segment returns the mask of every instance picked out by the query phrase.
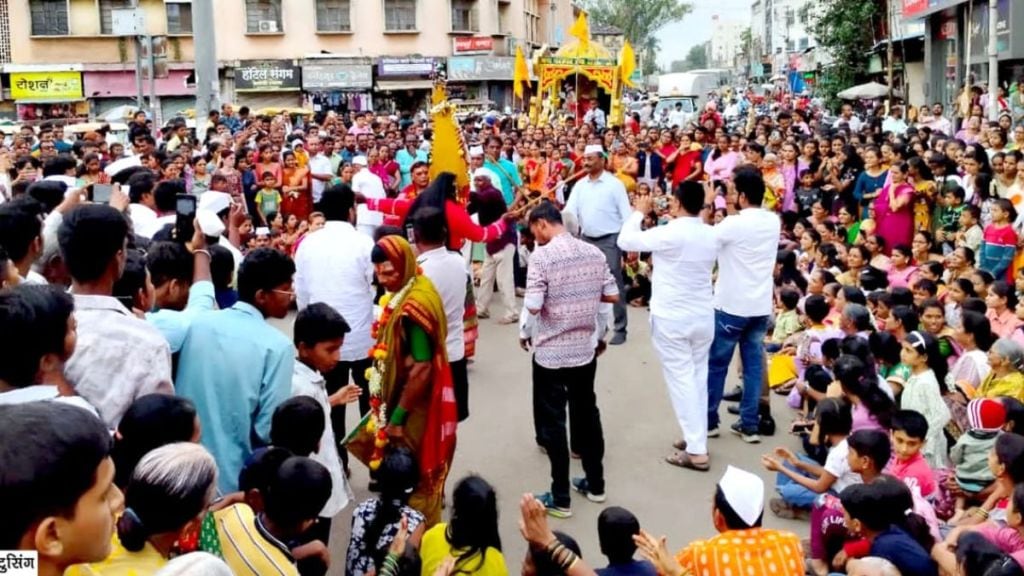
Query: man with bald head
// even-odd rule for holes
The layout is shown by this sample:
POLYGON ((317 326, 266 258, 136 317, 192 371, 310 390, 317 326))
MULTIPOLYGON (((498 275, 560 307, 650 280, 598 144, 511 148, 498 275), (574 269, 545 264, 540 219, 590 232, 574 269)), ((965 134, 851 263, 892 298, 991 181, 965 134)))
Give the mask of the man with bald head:
MULTIPOLYGON (((516 255, 516 228, 510 225, 500 237, 485 244, 485 256, 481 270, 480 287, 476 295, 476 306, 479 318, 484 319, 489 318, 490 314, 488 310, 496 282, 505 308, 505 314, 498 319, 499 324, 510 324, 518 321, 519 315, 516 304, 513 265, 516 255)), ((473 173, 473 193, 470 200, 469 210, 478 214, 480 226, 487 226, 501 219, 506 210, 505 202, 501 191, 497 187, 496 178, 491 170, 479 166, 473 173)))
MULTIPOLYGON (((582 166, 588 174, 576 183, 566 204, 565 211, 574 215, 580 226, 582 239, 599 248, 605 256, 610 270, 618 285, 620 294, 625 294, 622 271, 622 253, 617 244, 619 232, 632 212, 625 187, 619 179, 605 169, 605 154, 602 146, 596 144, 585 147, 582 166)), ((613 345, 625 344, 627 333, 627 314, 625 298, 620 298, 614 307, 614 333, 609 343, 613 345)))

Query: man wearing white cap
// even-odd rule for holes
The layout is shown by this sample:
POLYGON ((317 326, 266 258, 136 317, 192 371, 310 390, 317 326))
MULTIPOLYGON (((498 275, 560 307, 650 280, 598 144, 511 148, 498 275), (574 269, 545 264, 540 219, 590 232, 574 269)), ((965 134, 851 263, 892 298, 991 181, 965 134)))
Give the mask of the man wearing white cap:
MULTIPOLYGON (((386 194, 382 180, 368 169, 368 161, 366 156, 355 156, 352 162, 354 173, 351 185, 352 190, 366 198, 385 199, 386 194)), ((384 222, 382 213, 369 211, 365 204, 359 204, 357 211, 357 229, 373 238, 376 228, 384 222)))
MULTIPOLYGON (((576 183, 564 210, 574 215, 579 223, 582 237, 587 242, 599 248, 604 254, 610 270, 617 283, 620 295, 625 293, 622 270, 622 253, 617 244, 618 235, 632 211, 625 187, 621 181, 605 170, 605 158, 603 148, 599 145, 589 145, 584 149, 583 166, 588 175, 576 183)), ((627 328, 627 312, 624 296, 614 304, 614 333, 609 344, 618 345, 625 343, 627 328)))
POLYGON ((497 175, 491 170, 484 167, 485 154, 483 146, 479 145, 470 148, 469 152, 470 162, 469 160, 470 188, 473 193, 477 191, 475 180, 476 175, 482 171, 487 175, 491 185, 497 187, 500 181, 497 175))
POLYGON ((666 458, 669 464, 702 471, 709 470, 707 415, 707 376, 709 352, 714 335, 714 310, 712 306, 712 272, 716 259, 717 249, 713 229, 699 218, 705 199, 704 187, 697 182, 683 182, 670 196, 669 209, 674 218, 669 224, 641 231, 643 218, 653 210, 651 195, 637 197, 635 210, 619 233, 618 244, 622 250, 632 252, 653 252, 652 296, 650 304, 652 341, 659 356, 675 413, 683 435, 683 442, 675 444, 680 452, 666 458))
POLYGON ((223 233, 229 229, 229 217, 231 206, 231 194, 211 190, 201 195, 199 199, 197 216, 202 230, 209 236, 218 238, 217 244, 227 249, 232 254, 234 261, 234 268, 236 273, 244 257, 241 252, 223 233), (221 225, 217 226, 210 215, 214 215, 221 225))
POLYGON ((634 539, 642 555, 655 563, 659 573, 668 576, 682 576, 686 574, 709 576, 802 576, 806 571, 799 537, 791 532, 761 528, 764 506, 764 483, 757 475, 729 465, 716 488, 713 501, 712 516, 713 523, 719 534, 707 540, 693 542, 673 558, 664 548, 664 539, 659 540, 643 530, 634 539))

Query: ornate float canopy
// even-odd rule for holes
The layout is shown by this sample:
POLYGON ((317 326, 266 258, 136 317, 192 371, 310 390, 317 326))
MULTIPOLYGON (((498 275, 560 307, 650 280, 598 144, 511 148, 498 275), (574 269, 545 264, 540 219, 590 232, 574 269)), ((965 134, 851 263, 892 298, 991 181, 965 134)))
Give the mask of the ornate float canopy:
POLYGON ((615 82, 618 71, 618 61, 604 46, 590 40, 586 13, 582 13, 570 33, 574 38, 562 47, 553 55, 539 58, 537 62, 539 66, 537 74, 540 79, 540 91, 543 92, 552 88, 557 88, 561 81, 574 74, 581 74, 589 78, 610 94, 615 91, 615 82))

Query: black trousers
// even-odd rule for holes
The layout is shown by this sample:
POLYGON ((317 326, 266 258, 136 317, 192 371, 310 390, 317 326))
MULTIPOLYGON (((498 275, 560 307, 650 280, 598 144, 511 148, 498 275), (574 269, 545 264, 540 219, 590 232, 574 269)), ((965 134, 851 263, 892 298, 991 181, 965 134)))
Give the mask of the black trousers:
POLYGON ((450 362, 450 367, 453 383, 455 398, 457 406, 458 421, 462 422, 469 418, 469 411, 468 390, 469 386, 468 375, 468 360, 464 358, 461 360, 450 362))
MULTIPOLYGON (((372 359, 367 358, 360 360, 339 362, 335 369, 325 374, 325 382, 327 394, 333 394, 349 383, 351 373, 351 381, 359 385, 362 391, 358 401, 359 409, 358 418, 369 411, 369 397, 368 382, 365 376, 366 369, 372 365, 372 359)), ((346 425, 346 404, 332 407, 330 424, 339 445, 339 453, 343 464, 347 469, 348 463, 348 452, 340 444, 345 438, 349 431, 346 425)))
POLYGON ((533 361, 533 409, 538 442, 546 451, 550 462, 552 479, 551 492, 556 505, 568 507, 571 501, 569 475, 570 459, 566 425, 566 406, 568 408, 573 444, 580 456, 590 491, 604 493, 603 459, 605 447, 599 410, 596 404, 595 384, 596 358, 588 364, 576 367, 553 369, 546 368, 533 361))

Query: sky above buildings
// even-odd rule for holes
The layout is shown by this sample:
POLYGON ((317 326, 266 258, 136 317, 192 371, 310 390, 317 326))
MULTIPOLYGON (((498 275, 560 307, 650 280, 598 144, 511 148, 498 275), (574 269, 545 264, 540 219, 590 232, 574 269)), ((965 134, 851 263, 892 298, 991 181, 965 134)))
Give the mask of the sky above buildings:
POLYGON ((667 25, 658 32, 657 36, 660 40, 661 48, 658 58, 658 65, 667 70, 672 60, 683 60, 691 47, 710 40, 712 17, 717 14, 722 20, 736 20, 747 23, 750 21, 750 6, 753 0, 686 0, 693 5, 693 11, 682 21, 667 25))

